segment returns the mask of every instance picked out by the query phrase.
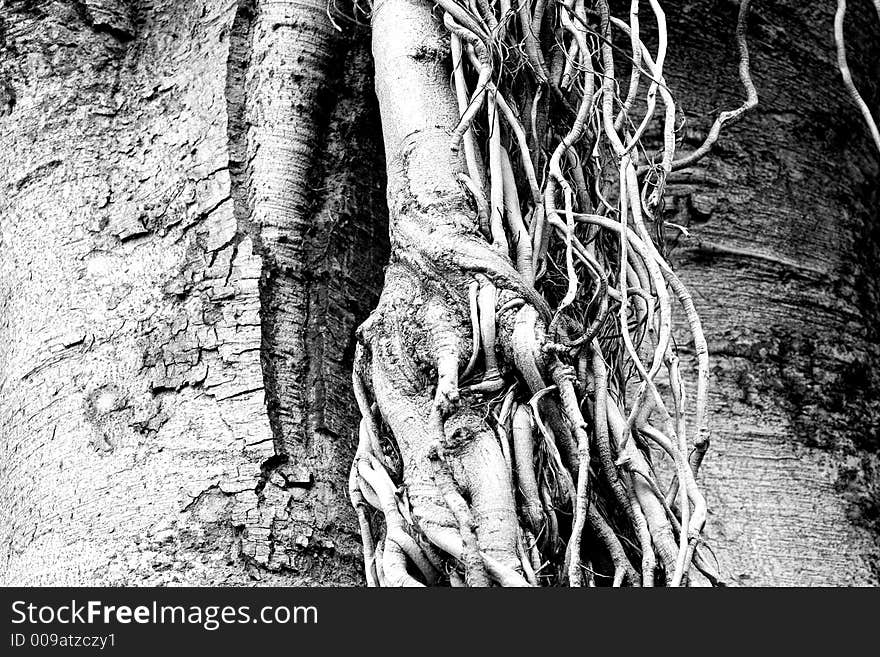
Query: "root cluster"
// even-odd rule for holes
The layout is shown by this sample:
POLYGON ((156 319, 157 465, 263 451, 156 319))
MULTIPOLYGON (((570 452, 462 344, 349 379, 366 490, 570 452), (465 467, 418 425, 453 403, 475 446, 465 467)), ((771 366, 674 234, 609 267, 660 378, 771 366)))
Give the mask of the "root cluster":
POLYGON ((741 3, 737 32, 746 100, 740 108, 720 113, 704 145, 681 157, 675 155, 681 115, 663 75, 668 52, 666 18, 658 0, 649 1, 654 50, 642 41, 640 2, 634 0, 625 19, 612 15, 606 0, 437 0, 435 12, 449 34, 453 85, 461 120, 447 137, 461 164, 458 178, 471 208, 461 220, 435 228, 423 245, 403 217, 392 227, 393 254, 380 304, 360 330, 353 380, 362 420, 348 487, 361 529, 369 585, 683 585, 698 571, 715 585, 719 581, 702 538, 707 510, 696 476, 709 443, 707 407, 708 352, 698 313, 687 289, 664 258, 663 223, 664 187, 671 171, 692 165, 709 152, 722 127, 756 104, 745 39, 746 0, 741 3), (673 335, 674 312, 680 312, 691 336, 694 372, 683 372, 673 335))

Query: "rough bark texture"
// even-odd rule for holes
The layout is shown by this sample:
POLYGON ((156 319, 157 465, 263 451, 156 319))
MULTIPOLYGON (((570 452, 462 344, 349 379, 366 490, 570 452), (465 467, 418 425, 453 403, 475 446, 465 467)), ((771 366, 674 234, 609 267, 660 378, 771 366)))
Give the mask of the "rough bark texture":
MULTIPOLYGON (((721 563, 722 574, 742 585, 837 585, 878 583, 878 447, 877 255, 878 164, 868 133, 845 95, 834 60, 832 32, 833 6, 826 3, 760 3, 753 5, 749 34, 753 74, 761 99, 757 112, 726 133, 714 155, 693 171, 670 180, 669 219, 689 226, 693 237, 681 240, 672 252, 673 262, 693 291, 706 328, 713 363, 712 400, 713 443, 701 475, 711 511, 708 536, 721 563)), ((740 101, 733 36, 736 2, 669 2, 672 83, 689 117, 684 148, 700 142, 718 108, 735 107, 740 101)), ((856 74, 877 105, 878 53, 877 23, 868 2, 846 19, 851 59, 861 62, 856 74)))
POLYGON ((0 203, 0 498, 8 514, 0 535, 3 584, 244 583, 259 579, 278 582, 357 583, 362 578, 352 558, 358 551, 336 451, 350 444, 346 362, 353 327, 372 303, 385 256, 374 231, 380 177, 361 175, 376 167, 370 65, 363 39, 333 32, 322 3, 134 2, 90 0, 86 2, 6 2, 0 20, 0 147, 3 157, 0 203), (359 158, 343 172, 327 166, 351 147, 359 158))
MULTIPOLYGON (((384 184, 367 40, 333 32, 320 0, 269 3, 94 0, 3 2, 0 26, 0 500, 7 512, 0 533, 0 580, 3 584, 360 583, 356 525, 344 495, 354 424, 348 387, 353 327, 374 304, 386 252, 381 224, 384 184)), ((678 177, 669 191, 669 219, 691 226, 693 237, 674 246, 672 258, 695 295, 711 343, 713 444, 701 475, 711 510, 708 532, 723 574, 739 584, 868 584, 878 580, 878 393, 877 160, 856 112, 844 98, 833 58, 831 7, 820 3, 755 3, 749 34, 761 104, 698 170, 678 177)), ((736 2, 701 0, 666 3, 673 35, 669 76, 690 118, 685 146, 696 143, 717 109, 739 103, 732 32, 736 2)), ((847 21, 852 66, 860 80, 878 79, 877 22, 855 4, 847 21)), ((878 89, 867 87, 865 97, 876 105, 878 89)))

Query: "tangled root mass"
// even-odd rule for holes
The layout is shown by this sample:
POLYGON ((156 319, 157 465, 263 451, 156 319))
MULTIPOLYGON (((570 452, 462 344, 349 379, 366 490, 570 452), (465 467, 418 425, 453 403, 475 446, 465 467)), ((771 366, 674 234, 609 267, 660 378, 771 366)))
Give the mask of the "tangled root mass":
POLYGON ((380 304, 359 331, 353 381, 362 420, 348 487, 362 532, 366 577, 371 586, 472 585, 683 585, 700 572, 715 585, 719 581, 701 537, 708 511, 696 477, 709 440, 707 409, 708 354, 701 324, 689 292, 664 258, 662 206, 667 175, 706 156, 724 123, 733 121, 756 103, 744 35, 748 0, 741 3, 737 32, 746 100, 740 108, 720 113, 704 145, 681 158, 675 155, 680 116, 664 76, 667 46, 665 14, 656 0, 649 2, 657 43, 653 52, 640 40, 640 2, 634 1, 625 20, 612 15, 606 1, 437 0, 436 11, 450 40, 452 79, 461 121, 447 137, 460 162, 459 181, 470 206, 451 210, 427 241, 403 216, 392 225, 393 254, 380 304), (693 345, 695 372, 683 372, 673 337, 673 311, 681 312, 693 345), (616 72, 624 55, 626 76, 616 72))

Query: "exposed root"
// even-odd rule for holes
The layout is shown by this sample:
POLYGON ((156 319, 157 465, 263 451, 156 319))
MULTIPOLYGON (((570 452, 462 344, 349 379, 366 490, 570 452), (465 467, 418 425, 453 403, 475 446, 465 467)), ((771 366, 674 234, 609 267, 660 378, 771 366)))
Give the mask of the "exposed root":
MULTIPOLYGON (((724 124, 736 120, 758 101, 748 71, 744 0, 736 30, 747 97, 741 108, 720 114, 705 144, 685 158, 675 159, 676 105, 663 73, 667 54, 666 17, 657 0, 649 1, 658 36, 655 53, 640 40, 639 2, 632 2, 626 22, 611 15, 607 1, 566 0, 519 2, 436 0, 451 40, 452 81, 458 120, 438 142, 433 133, 407 133, 388 155, 395 162, 421 157, 433 164, 404 170, 392 208, 392 256, 380 305, 360 329, 353 384, 363 419, 348 489, 360 523, 369 585, 644 585, 683 585, 702 572, 713 585, 721 581, 700 550, 707 509, 695 477, 708 445, 708 349, 693 299, 662 255, 662 203, 667 175, 707 154, 724 124), (683 371, 672 336, 677 301, 694 345, 696 372, 683 371), (631 66, 624 83, 616 78, 613 48, 629 49, 631 66), (623 30, 627 39, 618 46, 611 28, 623 30), (648 134, 662 134, 657 143, 646 142, 648 134), (656 118, 658 98, 664 109, 656 118)), ((404 21, 424 10, 406 3, 398 12, 404 21)), ((405 103, 406 89, 391 89, 391 102, 405 103)))
POLYGON ((535 468, 535 456, 534 431, 530 414, 524 405, 518 405, 513 416, 513 440, 516 469, 516 480, 518 491, 522 497, 520 508, 529 529, 535 534, 540 533, 544 523, 544 516, 540 496, 535 468))
POLYGON ((484 587, 489 585, 488 573, 479 550, 474 520, 467 504, 457 488, 449 467, 437 450, 433 450, 430 455, 434 469, 434 480, 447 505, 452 512, 458 524, 458 529, 462 539, 462 553, 461 557, 465 568, 465 580, 469 586, 480 586, 484 587))

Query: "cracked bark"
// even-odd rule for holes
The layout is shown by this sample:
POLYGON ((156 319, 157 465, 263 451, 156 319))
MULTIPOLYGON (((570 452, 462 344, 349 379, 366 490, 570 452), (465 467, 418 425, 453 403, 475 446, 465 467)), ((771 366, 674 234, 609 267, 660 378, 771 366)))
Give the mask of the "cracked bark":
POLYGON ((0 336, 0 498, 10 513, 0 535, 0 581, 14 584, 315 583, 357 583, 355 524, 337 480, 336 452, 351 445, 346 367, 352 330, 376 294, 384 255, 375 228, 381 226, 380 181, 362 174, 382 159, 371 139, 370 65, 363 34, 336 34, 319 2, 130 3, 92 0, 81 3, 31 2, 6 9, 0 27, 0 78, 5 98, 0 137, 5 156, 1 185, 0 336), (360 165, 340 175, 329 167, 345 143, 355 146, 360 165), (307 361, 312 389, 329 388, 324 400, 302 394, 304 381, 290 378, 307 361), (301 70, 310 71, 311 83, 296 79, 301 70), (310 198, 312 186, 325 192, 310 198))
MULTIPOLYGON (((9 520, 0 528, 0 582, 5 584, 348 583, 361 582, 357 528, 343 493, 354 425, 348 380, 353 328, 374 304, 385 260, 382 164, 366 34, 335 34, 318 0, 263 4, 258 2, 30 2, 9 6, 0 18, 0 393, 0 497, 9 520)), ((671 255, 703 312, 713 357, 713 445, 701 474, 713 512, 707 528, 724 575, 741 584, 842 584, 878 581, 877 348, 877 163, 858 118, 840 91, 830 35, 832 7, 784 2, 754 8, 750 33, 760 110, 724 136, 714 157, 669 185, 669 220, 689 226, 695 239, 678 241, 671 255)), ((676 51, 670 75, 690 116, 683 149, 697 142, 716 108, 736 103, 732 3, 702 1, 667 3, 676 51)), ((868 18, 853 6, 850 43, 855 76, 865 76, 879 56, 868 18)))

